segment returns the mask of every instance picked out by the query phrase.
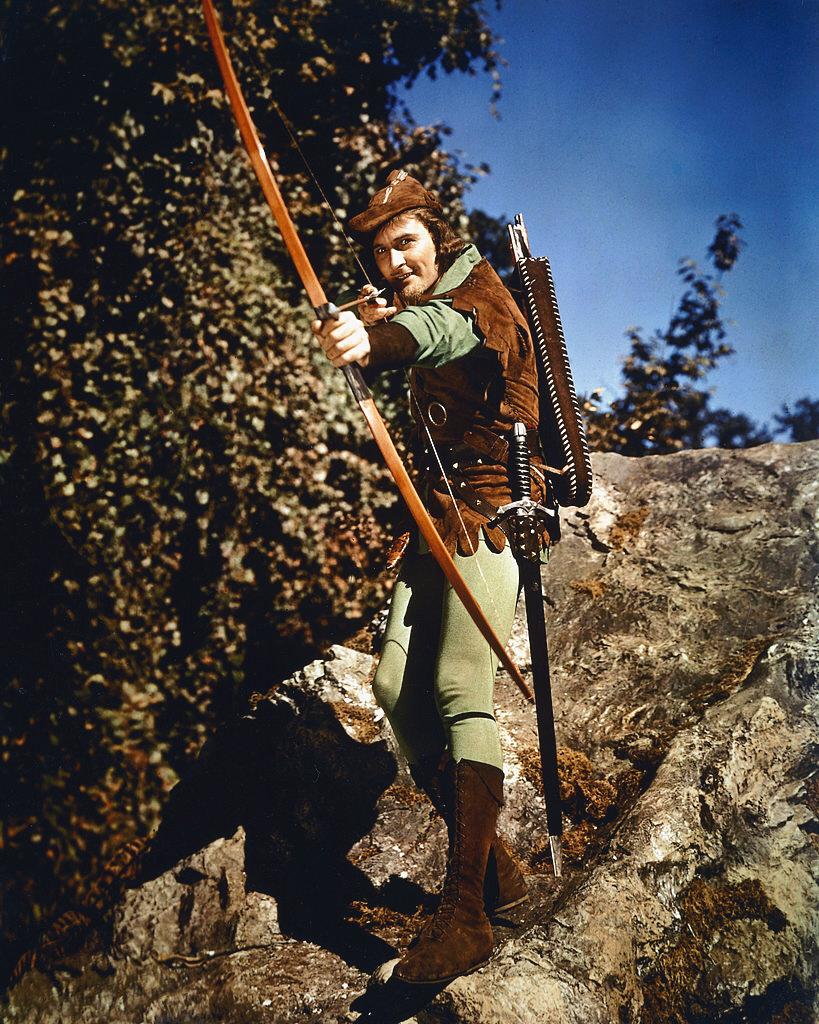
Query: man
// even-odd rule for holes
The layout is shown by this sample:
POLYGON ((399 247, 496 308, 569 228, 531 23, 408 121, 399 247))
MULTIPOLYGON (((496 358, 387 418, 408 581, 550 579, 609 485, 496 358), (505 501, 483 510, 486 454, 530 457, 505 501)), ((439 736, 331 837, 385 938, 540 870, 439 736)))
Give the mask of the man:
MULTIPOLYGON (((362 319, 347 310, 334 320, 312 325, 334 367, 357 363, 370 375, 387 369, 409 368, 411 409, 425 457, 425 502, 443 540, 501 640, 510 635, 519 588, 518 567, 502 529, 486 525, 496 508, 511 500, 507 466, 508 438, 515 422, 525 423, 533 463, 532 498, 549 501, 539 453, 537 372, 529 330, 511 295, 474 246, 463 243, 444 219, 437 199, 404 171, 392 173, 364 211, 351 219, 351 228, 370 242, 378 270, 394 292, 393 303, 362 308, 362 319)), ((415 780, 446 819, 449 835, 448 867, 437 911, 396 966, 394 976, 407 983, 446 982, 485 963, 493 949, 489 914, 508 909, 526 899, 524 877, 495 832, 503 795, 502 754, 492 700, 497 661, 430 554, 418 542, 404 562, 393 592, 380 663, 373 683, 376 699, 384 709, 415 780)))

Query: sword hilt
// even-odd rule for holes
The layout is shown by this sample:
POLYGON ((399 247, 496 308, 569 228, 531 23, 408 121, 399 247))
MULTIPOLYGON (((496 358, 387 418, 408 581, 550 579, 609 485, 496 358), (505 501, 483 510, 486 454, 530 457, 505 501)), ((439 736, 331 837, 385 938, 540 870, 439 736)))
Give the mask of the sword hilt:
POLYGON ((515 422, 509 446, 508 471, 512 501, 500 507, 494 517, 488 521, 490 526, 500 525, 509 538, 515 557, 538 563, 541 559, 541 535, 544 528, 550 531, 556 512, 531 498, 531 469, 526 426, 521 422, 515 422))
POLYGON ((525 425, 521 422, 516 422, 513 429, 510 448, 508 468, 513 499, 517 501, 531 499, 531 480, 530 455, 527 440, 527 433, 525 425))

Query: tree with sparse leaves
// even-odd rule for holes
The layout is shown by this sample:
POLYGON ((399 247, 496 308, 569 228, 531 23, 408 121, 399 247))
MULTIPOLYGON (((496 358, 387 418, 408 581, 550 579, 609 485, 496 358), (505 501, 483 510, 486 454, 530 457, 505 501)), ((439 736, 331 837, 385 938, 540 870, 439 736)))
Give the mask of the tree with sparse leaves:
POLYGON ((777 434, 787 434, 789 441, 798 442, 812 440, 819 438, 819 401, 806 396, 797 400, 793 405, 783 404, 779 412, 774 415, 777 434))
POLYGON ((721 313, 722 275, 734 268, 742 246, 740 218, 735 214, 720 216, 716 223, 716 234, 707 252, 716 273, 702 270, 693 259, 681 259, 678 272, 686 287, 668 327, 646 338, 640 328, 630 328, 627 335, 631 346, 622 369, 624 393, 604 408, 600 404, 601 392, 595 392, 585 401, 589 440, 594 448, 630 455, 663 454, 713 443, 723 447, 746 447, 772 440, 767 428, 756 425, 747 416, 711 406, 711 393, 702 385, 707 373, 735 351, 726 339, 727 329, 721 313))

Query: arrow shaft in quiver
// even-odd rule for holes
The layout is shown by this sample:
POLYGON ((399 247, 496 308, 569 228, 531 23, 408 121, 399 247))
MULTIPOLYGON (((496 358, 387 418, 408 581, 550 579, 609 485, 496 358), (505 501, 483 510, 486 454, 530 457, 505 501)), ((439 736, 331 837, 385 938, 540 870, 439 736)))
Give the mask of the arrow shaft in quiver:
POLYGON ((525 308, 534 344, 539 386, 539 432, 544 453, 548 465, 562 468, 562 473, 554 478, 556 495, 561 506, 584 506, 590 499, 592 487, 592 466, 580 408, 575 389, 559 311, 550 263, 546 257, 532 258, 522 215, 518 214, 513 224, 509 225, 510 243, 525 302, 525 308))

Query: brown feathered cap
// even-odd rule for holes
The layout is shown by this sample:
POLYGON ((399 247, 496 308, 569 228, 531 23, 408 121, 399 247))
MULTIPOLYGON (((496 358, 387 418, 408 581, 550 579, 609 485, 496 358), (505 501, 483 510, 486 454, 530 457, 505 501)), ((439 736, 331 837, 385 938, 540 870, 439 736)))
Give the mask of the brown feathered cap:
POLYGON ((376 193, 365 210, 351 218, 349 222, 350 229, 359 235, 370 235, 374 233, 389 220, 401 213, 414 208, 428 207, 440 213, 443 209, 435 196, 424 188, 419 181, 402 170, 394 170, 388 175, 386 187, 376 193))

